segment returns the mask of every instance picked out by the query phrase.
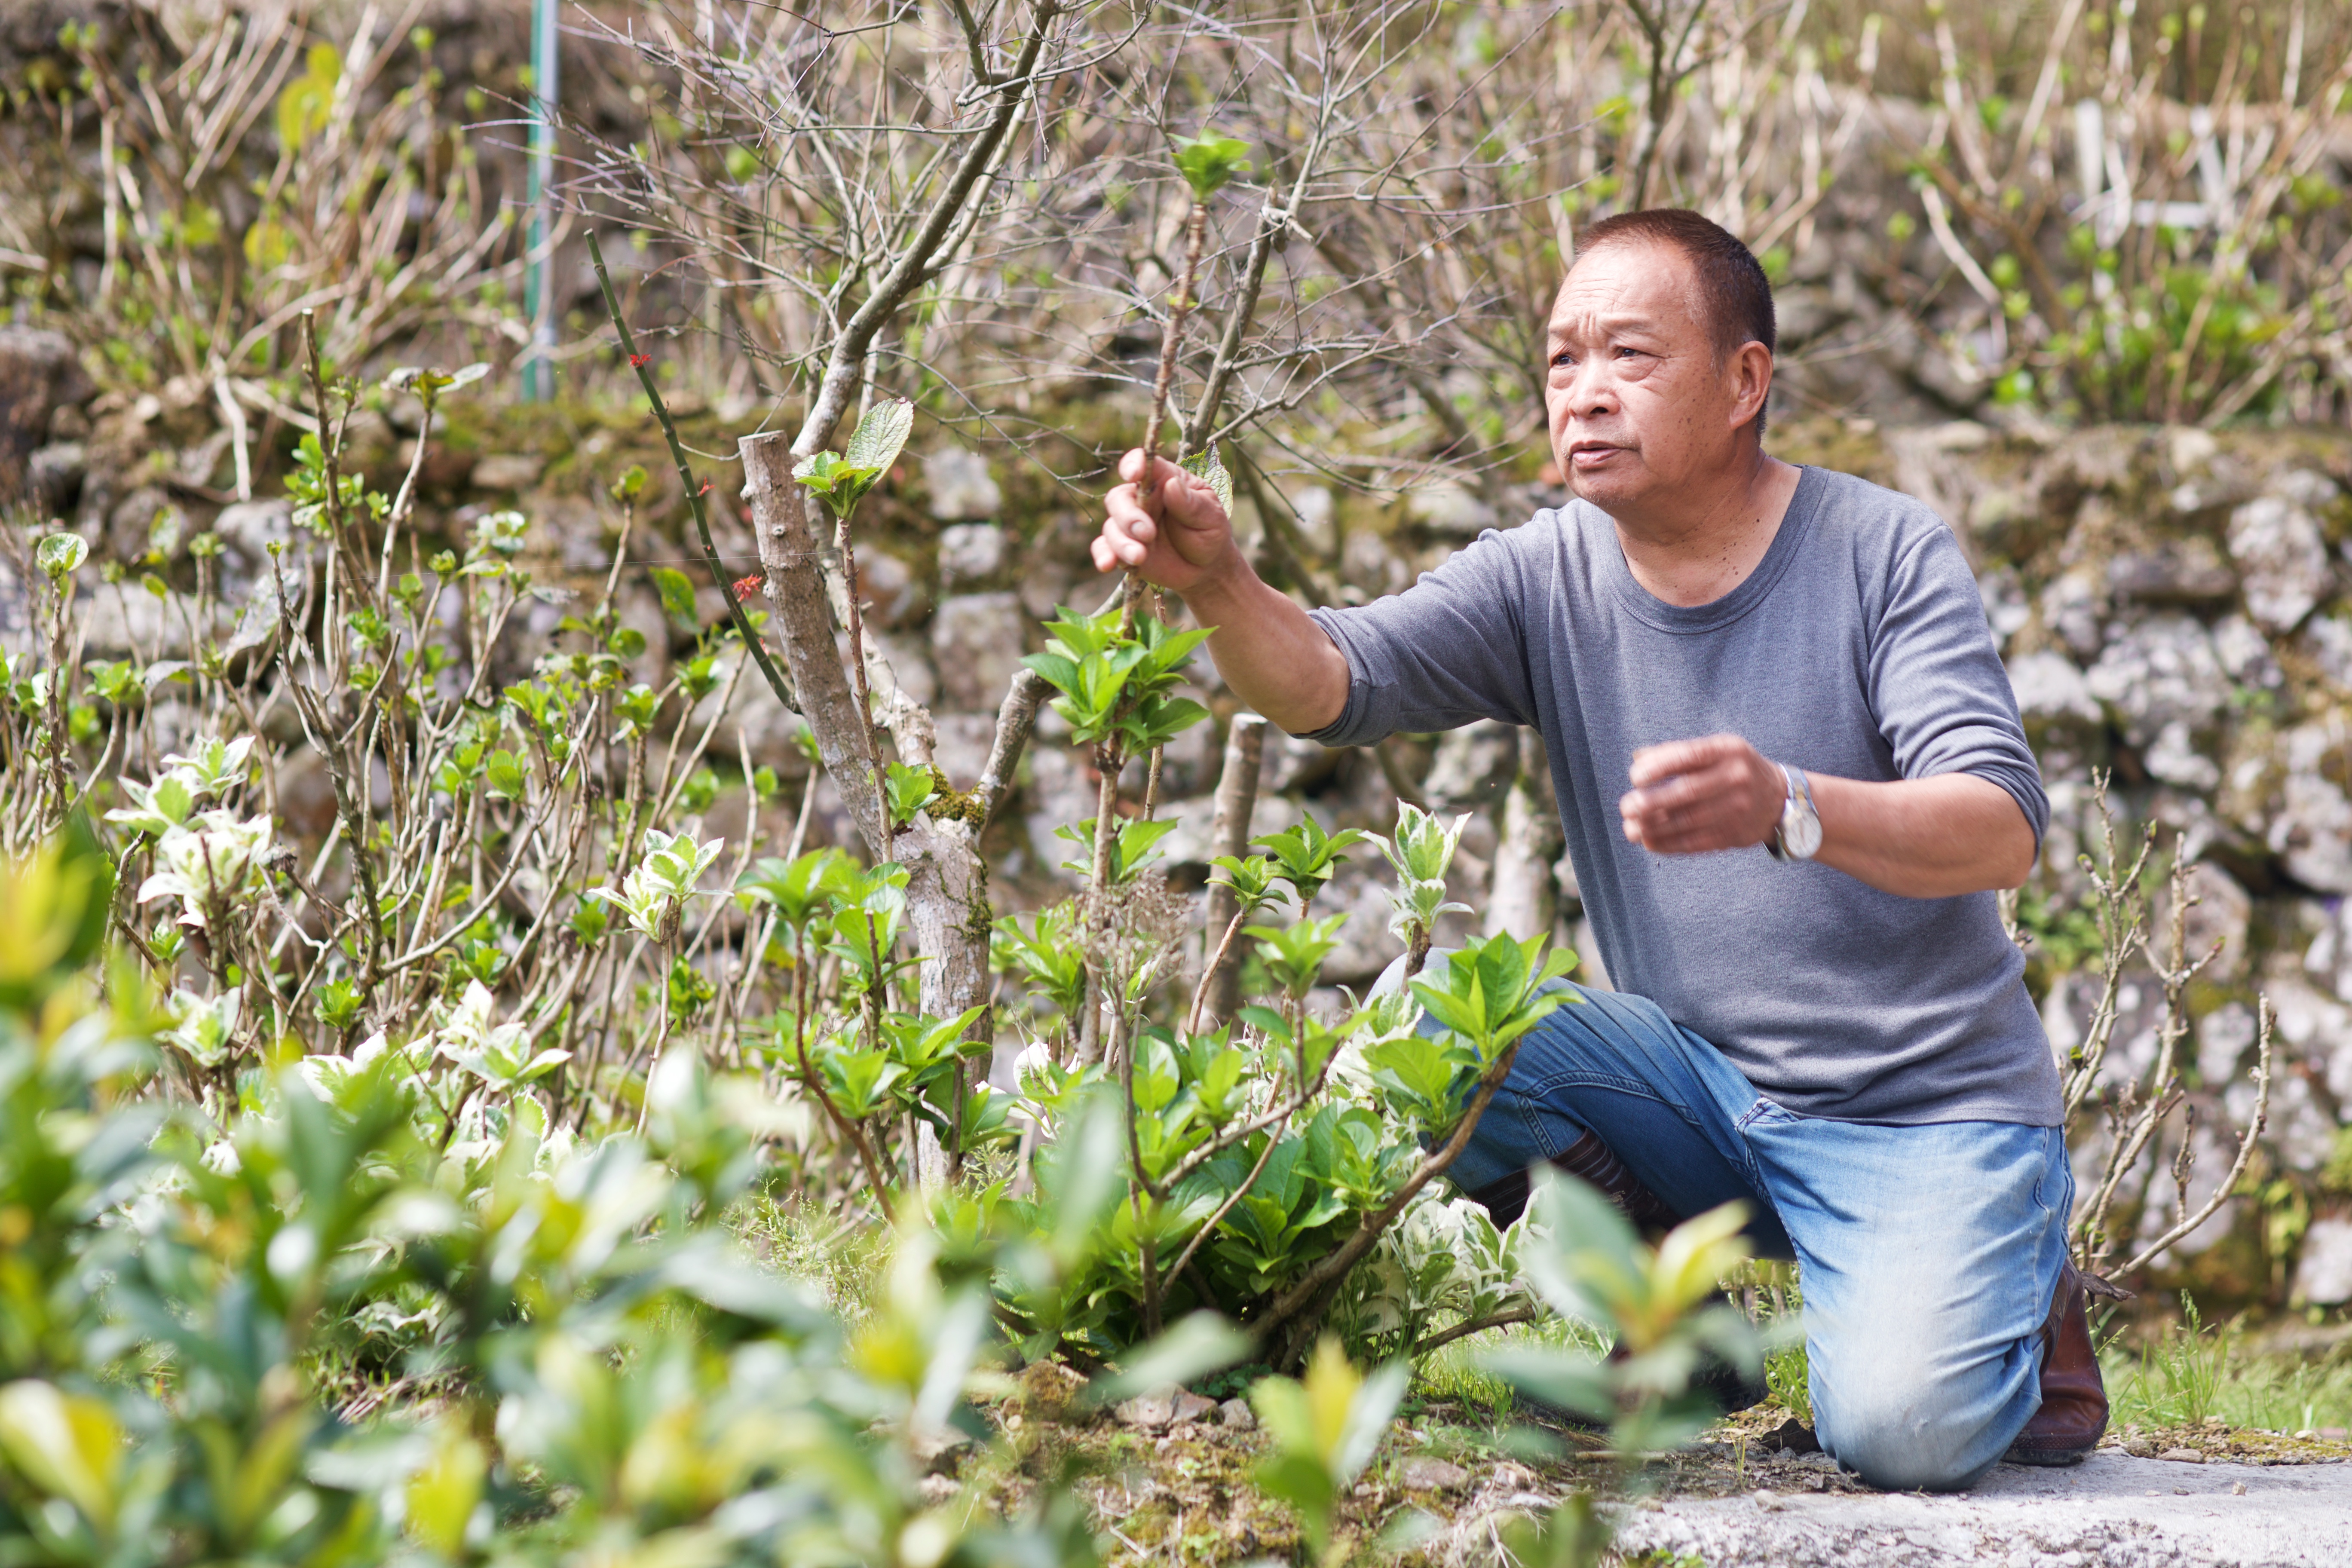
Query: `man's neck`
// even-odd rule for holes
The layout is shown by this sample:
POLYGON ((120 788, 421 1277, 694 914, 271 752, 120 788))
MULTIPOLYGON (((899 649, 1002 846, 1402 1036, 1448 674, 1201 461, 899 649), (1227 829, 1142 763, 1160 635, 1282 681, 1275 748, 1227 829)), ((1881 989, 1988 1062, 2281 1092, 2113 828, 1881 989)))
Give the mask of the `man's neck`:
POLYGON ((1629 569, 1641 587, 1666 604, 1690 608, 1710 603, 1732 592, 1756 570, 1771 546, 1801 476, 1797 468, 1764 455, 1759 447, 1715 483, 1612 517, 1629 569))

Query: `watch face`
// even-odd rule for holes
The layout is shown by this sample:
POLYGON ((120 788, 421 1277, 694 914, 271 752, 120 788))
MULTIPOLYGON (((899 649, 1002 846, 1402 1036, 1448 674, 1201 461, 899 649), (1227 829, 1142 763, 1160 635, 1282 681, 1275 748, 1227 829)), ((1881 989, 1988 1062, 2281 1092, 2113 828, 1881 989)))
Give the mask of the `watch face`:
POLYGON ((1786 852, 1794 858, 1809 859, 1814 856, 1821 847, 1822 836, 1822 827, 1817 814, 1801 807, 1793 802, 1785 807, 1780 826, 1781 842, 1786 852))

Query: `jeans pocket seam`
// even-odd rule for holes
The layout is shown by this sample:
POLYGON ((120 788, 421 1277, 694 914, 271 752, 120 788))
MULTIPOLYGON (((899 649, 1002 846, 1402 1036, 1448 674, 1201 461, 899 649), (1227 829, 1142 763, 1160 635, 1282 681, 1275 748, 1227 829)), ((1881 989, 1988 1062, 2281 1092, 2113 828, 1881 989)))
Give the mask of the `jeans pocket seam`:
MULTIPOLYGON (((2033 1201, 2048 1219, 2064 1221, 2071 1225, 2071 1200, 2067 1205, 2067 1212, 2063 1215, 2058 1207, 2050 1201, 2053 1171, 2069 1158, 2061 1134, 2058 1153, 2054 1160, 2045 1155, 2033 1187, 2033 1201)), ((2067 1176, 2071 1186, 2071 1169, 2067 1176)))
POLYGON ((1598 1073, 1584 1069, 1570 1068, 1550 1076, 1533 1080, 1518 1090, 1524 1098, 1538 1098, 1569 1087, 1598 1088, 1649 1100, 1659 1104, 1679 1109, 1677 1101, 1660 1092, 1655 1085, 1639 1079, 1598 1073))

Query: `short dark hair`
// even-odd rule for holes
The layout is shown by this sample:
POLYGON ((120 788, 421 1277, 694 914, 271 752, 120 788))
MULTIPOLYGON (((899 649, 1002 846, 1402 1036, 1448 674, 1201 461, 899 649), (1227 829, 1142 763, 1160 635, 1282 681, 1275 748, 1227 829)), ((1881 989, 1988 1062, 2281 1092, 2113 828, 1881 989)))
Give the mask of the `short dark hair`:
MULTIPOLYGON (((1696 211, 1675 208, 1653 208, 1612 216, 1584 231, 1578 258, 1607 245, 1631 243, 1671 246, 1693 264, 1718 362, 1753 341, 1776 353, 1776 320, 1769 280, 1752 253, 1740 239, 1696 211)), ((1754 422, 1759 439, 1765 432, 1766 413, 1760 406, 1754 422)))

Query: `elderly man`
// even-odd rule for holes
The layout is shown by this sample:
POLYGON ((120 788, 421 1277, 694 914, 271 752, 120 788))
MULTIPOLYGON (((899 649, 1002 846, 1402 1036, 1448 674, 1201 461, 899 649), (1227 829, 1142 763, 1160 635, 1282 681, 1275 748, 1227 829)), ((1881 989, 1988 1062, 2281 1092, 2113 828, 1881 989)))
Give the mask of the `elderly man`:
POLYGON ((2054 1062, 1993 897, 2029 875, 2049 807, 1970 575, 1949 531, 1926 507, 1847 475, 1779 462, 1763 447, 1776 331, 1769 281, 1741 242, 1696 213, 1662 209, 1613 216, 1591 229, 1549 317, 1547 403, 1551 449, 1577 500, 1508 531, 1489 531, 1405 592, 1362 607, 1307 613, 1255 576, 1211 490, 1162 462, 1150 504, 1139 500, 1141 454, 1129 454, 1092 553, 1100 570, 1129 567, 1187 601, 1228 686, 1277 725, 1335 746, 1497 718, 1544 736, 1575 868, 1615 993, 1591 993, 1533 1033, 1454 1174, 1505 1226, 1525 1206, 1528 1168, 1544 1160, 1598 1184, 1636 1220, 1655 1225, 1744 1199, 1759 1249, 1800 1261, 1818 1440, 1838 1460, 1884 1488, 1965 1489, 1998 1462, 2075 1463, 2104 1432, 2107 1409, 2066 1238, 2072 1191, 2054 1062))

